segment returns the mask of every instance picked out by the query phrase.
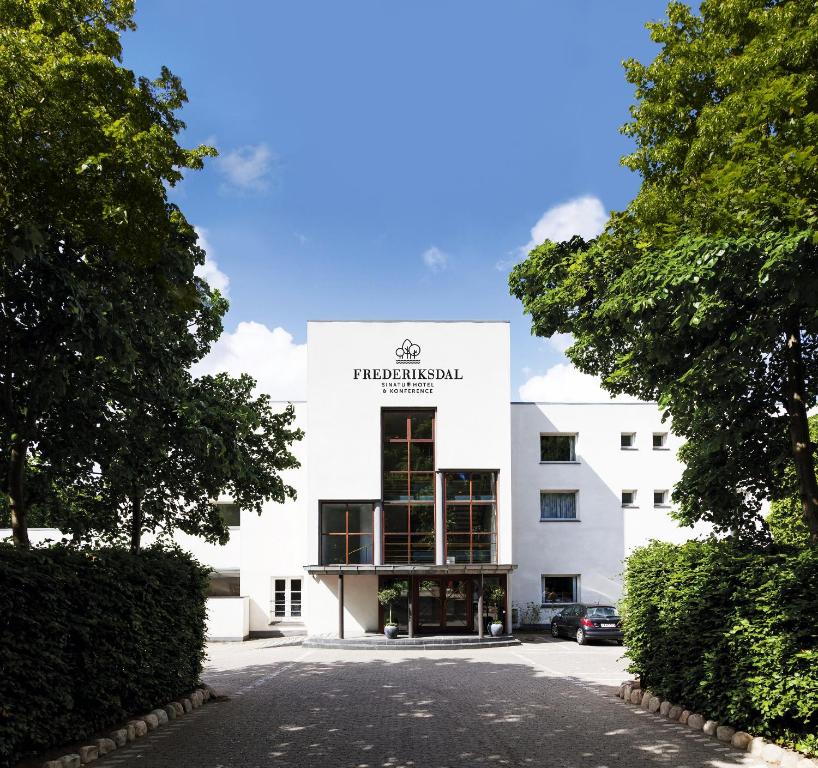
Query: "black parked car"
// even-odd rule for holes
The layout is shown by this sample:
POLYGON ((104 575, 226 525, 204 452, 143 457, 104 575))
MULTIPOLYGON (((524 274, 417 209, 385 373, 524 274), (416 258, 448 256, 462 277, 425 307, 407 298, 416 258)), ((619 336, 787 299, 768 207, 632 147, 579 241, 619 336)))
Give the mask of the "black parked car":
POLYGON ((551 627, 551 633, 554 638, 565 636, 575 638, 578 645, 585 645, 589 640, 596 639, 615 640, 621 645, 623 641, 623 635, 621 625, 621 619, 615 607, 605 605, 573 604, 567 606, 552 618, 551 627))

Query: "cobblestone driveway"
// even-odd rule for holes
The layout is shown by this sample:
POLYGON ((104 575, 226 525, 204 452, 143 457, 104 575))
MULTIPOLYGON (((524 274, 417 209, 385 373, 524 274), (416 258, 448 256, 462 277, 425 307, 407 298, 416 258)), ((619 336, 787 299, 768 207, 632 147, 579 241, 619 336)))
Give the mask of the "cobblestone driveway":
POLYGON ((98 765, 149 768, 273 768, 280 766, 307 768, 434 768, 472 766, 567 766, 579 768, 613 768, 617 766, 672 766, 676 768, 759 765, 744 754, 614 698, 615 684, 624 678, 618 646, 578 647, 572 643, 545 640, 512 648, 466 651, 376 652, 305 649, 262 641, 211 648, 211 664, 204 678, 230 700, 211 704, 102 759, 98 765))

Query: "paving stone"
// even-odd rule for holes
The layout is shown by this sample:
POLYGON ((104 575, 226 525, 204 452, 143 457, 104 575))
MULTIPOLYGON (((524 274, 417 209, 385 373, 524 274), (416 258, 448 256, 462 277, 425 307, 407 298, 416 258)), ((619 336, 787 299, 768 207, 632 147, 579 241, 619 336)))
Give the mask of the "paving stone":
POLYGON ((169 719, 167 712, 164 709, 158 708, 151 711, 152 715, 156 716, 159 725, 166 724, 169 719))
POLYGON ((118 745, 110 738, 99 738, 95 742, 100 757, 116 750, 118 745))
POLYGON ((112 732, 108 735, 118 748, 119 747, 125 746, 129 740, 128 737, 128 728, 123 728, 112 732))
POLYGON ((751 735, 742 731, 738 731, 732 735, 731 744, 734 748, 742 750, 748 750, 753 739, 751 735))
POLYGON ((732 739, 736 732, 736 730, 729 726, 719 726, 716 730, 716 736, 718 740, 727 743, 732 743, 732 739))
POLYGON ((705 723, 704 717, 702 715, 695 713, 691 713, 687 720, 687 725, 693 730, 702 730, 705 723))

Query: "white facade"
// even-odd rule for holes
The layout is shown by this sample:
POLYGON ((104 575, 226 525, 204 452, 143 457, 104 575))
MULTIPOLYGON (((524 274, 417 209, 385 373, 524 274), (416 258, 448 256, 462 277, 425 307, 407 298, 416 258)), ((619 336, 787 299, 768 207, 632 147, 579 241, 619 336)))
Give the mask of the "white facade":
MULTIPOLYGON (((680 476, 679 441, 662 422, 655 403, 511 403, 509 328, 506 322, 309 322, 307 401, 295 403, 297 422, 306 437, 292 448, 302 465, 284 478, 298 491, 297 500, 267 505, 260 516, 246 510, 226 547, 209 546, 187 536, 180 542, 219 573, 240 575, 240 599, 211 599, 211 636, 222 638, 303 629, 310 634, 339 633, 339 590, 343 582, 343 630, 348 637, 378 630, 383 622, 375 592, 390 578, 407 580, 415 631, 422 631, 436 609, 429 596, 439 587, 441 618, 432 620, 435 630, 476 631, 478 584, 500 583, 521 622, 545 622, 560 600, 614 603, 620 596, 623 559, 632 548, 653 538, 680 542, 693 534, 670 519, 669 493, 680 476), (407 467, 433 454, 435 464, 408 476, 408 496, 386 491, 387 417, 399 424, 407 412, 410 437, 391 446, 408 452, 407 467), (345 506, 348 522, 353 509, 371 509, 371 535, 333 538, 322 532, 321 515, 345 506), (434 532, 407 536, 413 554, 402 558, 404 538, 391 532, 406 508, 411 522, 434 509, 434 532), (420 419, 433 419, 433 438, 411 443, 415 411, 420 419), (344 563, 322 563, 328 540, 347 549, 344 563), (555 442, 571 454, 543 462, 541 437, 548 446, 555 442), (470 519, 469 534, 459 535, 455 520, 470 519), (550 517, 553 502, 559 505, 559 518, 550 517), (422 484, 434 477, 434 492, 422 484)), ((403 471, 395 471, 388 482, 403 481, 403 471)))

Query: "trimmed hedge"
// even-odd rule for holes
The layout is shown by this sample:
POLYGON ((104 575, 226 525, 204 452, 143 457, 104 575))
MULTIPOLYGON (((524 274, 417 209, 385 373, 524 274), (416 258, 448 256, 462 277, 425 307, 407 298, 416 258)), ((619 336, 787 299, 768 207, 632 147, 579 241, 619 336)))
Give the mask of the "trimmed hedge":
POLYGON ((0 765, 11 765, 21 757, 86 737, 125 718, 164 704, 191 690, 198 683, 204 655, 207 570, 179 550, 151 548, 134 555, 118 548, 80 550, 61 547, 24 551, 0 543, 0 765))
POLYGON ((706 540, 677 545, 655 542, 634 551, 626 563, 623 615, 629 670, 639 675, 643 685, 660 696, 693 709, 720 722, 778 741, 810 754, 818 754, 818 552, 814 549, 754 549, 731 540, 706 540))

